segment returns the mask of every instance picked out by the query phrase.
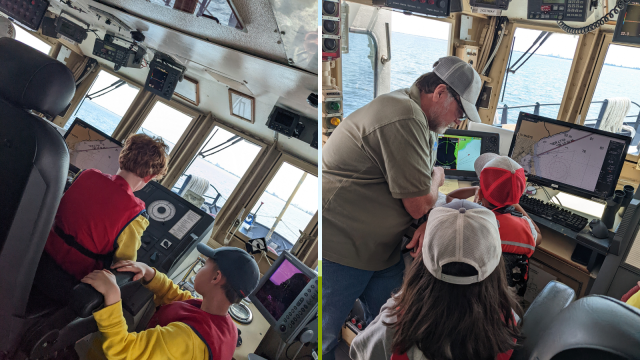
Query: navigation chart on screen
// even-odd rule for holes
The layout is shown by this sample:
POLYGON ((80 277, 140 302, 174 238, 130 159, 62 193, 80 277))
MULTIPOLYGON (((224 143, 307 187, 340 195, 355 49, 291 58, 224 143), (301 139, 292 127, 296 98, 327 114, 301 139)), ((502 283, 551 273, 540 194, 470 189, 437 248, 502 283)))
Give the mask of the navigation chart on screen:
POLYGON ((474 171, 474 163, 481 151, 481 138, 461 136, 440 135, 438 139, 436 165, 449 170, 453 170, 474 171))
POLYGON ((69 149, 70 163, 81 169, 85 169, 92 168, 97 169, 106 174, 116 174, 119 168, 118 158, 122 147, 115 143, 107 139, 93 130, 76 125, 70 131, 65 140, 69 149))
POLYGON ((525 173, 550 180, 581 188, 586 190, 599 192, 599 182, 603 184, 610 182, 608 177, 612 176, 618 163, 613 157, 619 157, 625 146, 624 141, 585 131, 541 121, 530 121, 522 119, 510 157, 524 167, 525 173))

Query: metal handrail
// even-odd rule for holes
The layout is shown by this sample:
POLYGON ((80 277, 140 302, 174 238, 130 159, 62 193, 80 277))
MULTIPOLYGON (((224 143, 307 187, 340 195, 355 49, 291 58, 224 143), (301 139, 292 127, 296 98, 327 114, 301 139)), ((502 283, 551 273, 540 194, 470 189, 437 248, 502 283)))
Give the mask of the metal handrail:
MULTIPOLYGON (((508 109, 517 109, 534 107, 534 115, 539 115, 540 107, 547 106, 558 106, 562 103, 541 104, 537 101, 535 104, 527 105, 523 105, 510 107, 506 104, 496 110, 502 110, 502 112, 500 120, 500 124, 508 124, 508 109)), ((595 121, 597 123, 601 120, 605 112, 601 111, 598 118, 594 119, 585 119, 585 125, 588 121, 590 123, 595 121)), ((626 118, 632 117, 636 118, 636 122, 630 122, 638 124, 640 121, 640 112, 636 115, 627 115, 626 118)), ((590 104, 601 104, 606 102, 607 100, 601 101, 594 101, 590 104)), ((633 101, 630 102, 639 108, 640 108, 640 104, 633 101)))

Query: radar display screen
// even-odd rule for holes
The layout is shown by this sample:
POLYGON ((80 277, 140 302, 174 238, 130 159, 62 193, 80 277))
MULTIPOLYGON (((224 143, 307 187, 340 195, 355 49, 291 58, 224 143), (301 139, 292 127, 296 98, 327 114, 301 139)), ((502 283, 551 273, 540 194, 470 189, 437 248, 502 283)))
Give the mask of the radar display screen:
POLYGON ((255 294, 255 296, 262 304, 267 311, 278 321, 297 297, 303 291, 310 279, 310 278, 288 260, 284 259, 283 261, 273 274, 255 294))
POLYGON ((149 81, 149 86, 159 91, 163 91, 165 80, 167 79, 168 73, 162 69, 158 68, 154 68, 152 71, 150 80, 149 81))
POLYGON ((438 139, 436 161, 435 165, 441 167, 446 170, 474 171, 474 161, 480 156, 481 152, 482 139, 478 137, 473 137, 450 135, 439 135, 438 139))
POLYGON ((614 34, 612 41, 614 43, 619 43, 640 44, 640 1, 630 1, 618 15, 618 17, 614 34))
POLYGON ((564 191, 578 190, 576 195, 594 197, 603 199, 610 195, 615 188, 626 154, 630 138, 620 135, 532 115, 521 113, 510 149, 510 157, 522 166, 529 180, 564 191))
POLYGON ((65 141, 69 150, 69 160, 71 164, 80 169, 97 169, 106 174, 115 175, 119 168, 119 155, 122 149, 121 143, 103 133, 99 130, 81 120, 76 118, 74 122, 65 135, 65 141))

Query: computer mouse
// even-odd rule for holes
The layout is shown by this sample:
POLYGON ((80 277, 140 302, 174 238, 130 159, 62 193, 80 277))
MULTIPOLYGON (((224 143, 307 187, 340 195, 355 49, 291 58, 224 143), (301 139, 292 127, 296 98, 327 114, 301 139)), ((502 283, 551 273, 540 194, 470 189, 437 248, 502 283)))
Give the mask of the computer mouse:
POLYGON ((600 219, 594 219, 589 223, 589 227, 591 228, 591 234, 595 237, 600 239, 604 239, 608 237, 608 230, 606 226, 600 219))

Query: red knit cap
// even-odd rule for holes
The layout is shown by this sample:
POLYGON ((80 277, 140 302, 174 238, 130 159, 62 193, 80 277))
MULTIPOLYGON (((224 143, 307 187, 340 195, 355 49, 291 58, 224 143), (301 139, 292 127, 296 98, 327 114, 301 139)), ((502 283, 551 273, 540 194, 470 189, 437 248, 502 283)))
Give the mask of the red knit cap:
POLYGON ((483 196, 492 204, 497 207, 503 207, 519 203, 520 198, 524 192, 526 185, 524 170, 520 165, 513 160, 505 156, 499 156, 489 162, 481 169, 480 184, 483 196))

